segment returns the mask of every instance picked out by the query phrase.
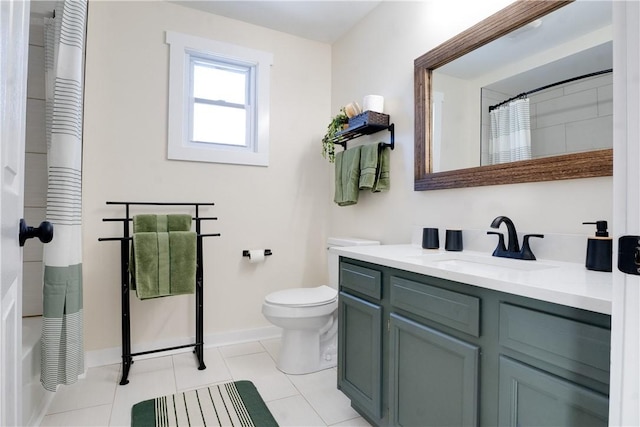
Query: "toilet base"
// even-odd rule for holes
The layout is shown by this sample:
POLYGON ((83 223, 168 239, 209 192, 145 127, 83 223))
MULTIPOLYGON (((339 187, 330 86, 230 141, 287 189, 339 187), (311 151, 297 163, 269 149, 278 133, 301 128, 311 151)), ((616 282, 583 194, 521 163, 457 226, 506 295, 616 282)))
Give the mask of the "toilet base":
POLYGON ((321 337, 319 333, 314 333, 308 330, 284 330, 282 336, 280 352, 276 365, 279 370, 287 374, 293 374, 295 375, 306 374, 334 367, 337 365, 337 328, 333 329, 321 337))

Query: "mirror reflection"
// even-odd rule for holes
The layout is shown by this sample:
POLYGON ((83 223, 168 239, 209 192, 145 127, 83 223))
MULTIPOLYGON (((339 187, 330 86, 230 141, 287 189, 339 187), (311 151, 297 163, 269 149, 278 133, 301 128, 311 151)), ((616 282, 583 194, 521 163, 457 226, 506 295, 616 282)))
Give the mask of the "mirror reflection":
POLYGON ((613 131, 612 110, 612 40, 611 3, 602 1, 576 1, 534 21, 433 71, 432 75, 431 158, 432 172, 446 171, 611 148, 613 131))

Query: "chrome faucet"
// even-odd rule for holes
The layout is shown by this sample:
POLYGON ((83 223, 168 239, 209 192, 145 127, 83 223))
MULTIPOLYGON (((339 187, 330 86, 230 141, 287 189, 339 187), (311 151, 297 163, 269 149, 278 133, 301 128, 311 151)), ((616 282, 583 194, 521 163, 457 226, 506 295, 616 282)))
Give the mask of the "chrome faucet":
POLYGON ((508 245, 505 247, 504 235, 498 232, 488 231, 487 234, 493 234, 499 236, 498 244, 492 255, 498 257, 502 257, 525 260, 534 260, 536 259, 530 248, 529 239, 532 237, 544 238, 544 235, 540 234, 530 234, 524 236, 522 248, 520 250, 516 229, 511 219, 505 216, 498 216, 492 221, 491 226, 493 228, 498 229, 503 222, 506 225, 508 234, 508 245))

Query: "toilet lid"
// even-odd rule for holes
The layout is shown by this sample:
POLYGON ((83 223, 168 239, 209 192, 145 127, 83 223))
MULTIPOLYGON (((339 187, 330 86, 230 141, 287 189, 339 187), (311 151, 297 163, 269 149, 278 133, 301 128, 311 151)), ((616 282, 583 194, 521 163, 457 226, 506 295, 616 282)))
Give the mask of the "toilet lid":
POLYGON ((300 288, 288 289, 274 292, 266 296, 265 301, 270 304, 294 307, 314 306, 327 304, 337 300, 337 290, 325 285, 319 287, 309 288, 300 288))

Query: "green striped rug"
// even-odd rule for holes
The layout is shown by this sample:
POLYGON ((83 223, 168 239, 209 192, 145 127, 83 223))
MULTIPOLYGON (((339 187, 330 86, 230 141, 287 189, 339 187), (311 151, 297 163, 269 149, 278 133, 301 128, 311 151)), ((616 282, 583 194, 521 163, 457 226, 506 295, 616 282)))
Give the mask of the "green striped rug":
POLYGON ((146 427, 156 426, 160 427, 181 426, 235 426, 278 427, 277 423, 251 381, 236 381, 148 400, 135 404, 132 409, 132 427, 146 427))

